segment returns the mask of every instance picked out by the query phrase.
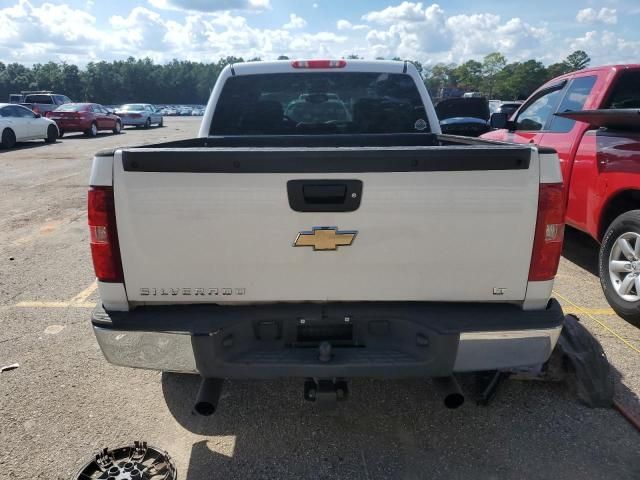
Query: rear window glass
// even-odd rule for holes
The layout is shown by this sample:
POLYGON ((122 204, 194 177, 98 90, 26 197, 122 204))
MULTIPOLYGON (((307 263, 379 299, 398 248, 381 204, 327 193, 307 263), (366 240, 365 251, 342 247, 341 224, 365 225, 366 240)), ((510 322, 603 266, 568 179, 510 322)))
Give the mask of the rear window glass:
POLYGON ((70 104, 66 104, 59 106, 56 110, 56 111, 61 112, 73 112, 82 111, 86 109, 86 105, 70 104))
POLYGON ((70 103, 70 99, 68 97, 61 95, 56 95, 54 96, 55 102, 59 105, 61 105, 66 103, 70 103))
POLYGON ((50 95, 27 95, 25 98, 24 103, 32 103, 49 104, 53 104, 52 96, 50 95))
POLYGON ((119 109, 123 110, 140 111, 145 109, 145 106, 141 104, 126 104, 128 105, 124 105, 119 109))
POLYGON ((409 75, 399 74, 354 72, 346 73, 324 72, 306 72, 236 76, 227 79, 217 103, 210 130, 211 135, 257 135, 351 133, 402 133, 430 131, 422 101, 414 81, 409 75))
POLYGON ((605 107, 617 109, 622 108, 640 108, 640 71, 627 71, 622 74, 615 85, 612 93, 605 107))

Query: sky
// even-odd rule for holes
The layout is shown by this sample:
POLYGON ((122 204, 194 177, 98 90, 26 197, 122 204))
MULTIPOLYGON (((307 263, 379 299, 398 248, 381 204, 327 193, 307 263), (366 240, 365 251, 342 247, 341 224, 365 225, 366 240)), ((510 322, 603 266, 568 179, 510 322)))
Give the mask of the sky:
POLYGON ((92 61, 148 57, 159 63, 178 59, 213 62, 222 57, 231 56, 269 60, 284 55, 294 58, 337 58, 354 54, 370 59, 378 57, 412 59, 427 65, 476 60, 493 51, 501 51, 510 62, 535 58, 547 65, 559 61, 577 49, 585 50, 592 57, 592 65, 640 61, 640 0, 535 0, 506 2, 502 0, 443 0, 437 3, 383 0, 172 0, 0 0, 0 62, 28 64, 63 61, 83 66, 92 61))

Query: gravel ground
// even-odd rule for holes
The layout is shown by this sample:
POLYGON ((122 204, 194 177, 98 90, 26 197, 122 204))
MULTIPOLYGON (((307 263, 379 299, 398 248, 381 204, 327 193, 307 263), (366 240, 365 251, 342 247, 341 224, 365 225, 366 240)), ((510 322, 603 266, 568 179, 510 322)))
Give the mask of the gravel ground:
MULTIPOLYGON (((192 376, 133 370, 109 365, 102 357, 89 324, 90 305, 97 300, 89 255, 85 212, 86 192, 92 154, 101 148, 191 137, 197 132, 198 118, 168 118, 165 127, 146 130, 127 129, 120 137, 104 133, 93 139, 71 134, 52 146, 37 141, 0 155, 0 366, 18 362, 20 368, 0 374, 0 479, 69 479, 98 449, 143 440, 168 451, 176 461, 180 479, 193 480, 223 478, 476 479, 640 479, 640 435, 617 411, 582 407, 563 384, 509 380, 489 407, 479 407, 469 402, 456 411, 446 410, 428 381, 353 381, 351 400, 328 412, 319 412, 302 400, 301 381, 227 382, 217 415, 205 419, 190 414, 199 379, 192 376)), ((640 331, 609 312, 594 271, 598 247, 584 235, 570 231, 556 286, 557 298, 600 340, 615 370, 617 397, 640 418, 640 353, 640 331)), ((473 379, 464 377, 462 385, 471 390, 473 379)))

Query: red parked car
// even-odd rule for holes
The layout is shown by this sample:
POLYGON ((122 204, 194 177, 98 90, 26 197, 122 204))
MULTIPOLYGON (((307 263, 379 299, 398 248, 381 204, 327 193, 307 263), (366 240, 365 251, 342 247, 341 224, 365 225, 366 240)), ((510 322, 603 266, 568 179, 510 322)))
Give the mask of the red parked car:
POLYGON ((505 114, 493 114, 491 124, 499 129, 483 135, 482 138, 521 143, 534 143, 542 147, 550 147, 558 153, 565 185, 567 207, 565 223, 588 234, 600 243, 599 274, 602 287, 608 302, 619 315, 634 324, 640 326, 640 64, 597 67, 578 71, 551 80, 537 90, 508 121, 505 114))
POLYGON ((69 132, 84 132, 87 136, 95 137, 100 130, 110 130, 115 134, 121 133, 122 127, 122 120, 112 111, 107 109, 101 105, 93 103, 68 103, 60 106, 52 112, 47 112, 46 117, 55 121, 58 127, 60 137, 69 132))

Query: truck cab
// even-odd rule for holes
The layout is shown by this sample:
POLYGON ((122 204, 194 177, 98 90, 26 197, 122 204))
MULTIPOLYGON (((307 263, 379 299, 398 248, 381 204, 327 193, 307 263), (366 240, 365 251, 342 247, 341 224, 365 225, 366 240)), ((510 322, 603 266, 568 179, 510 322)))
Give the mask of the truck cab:
POLYGON ((23 100, 20 103, 24 106, 43 116, 48 112, 55 110, 59 106, 67 103, 71 103, 71 99, 64 95, 54 93, 50 91, 27 91, 22 93, 23 100))

